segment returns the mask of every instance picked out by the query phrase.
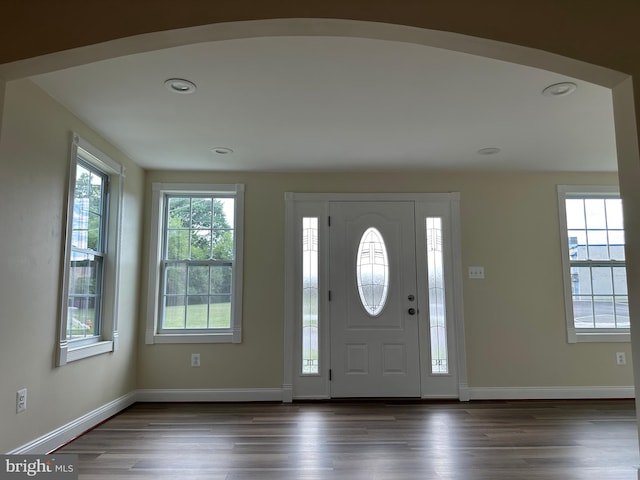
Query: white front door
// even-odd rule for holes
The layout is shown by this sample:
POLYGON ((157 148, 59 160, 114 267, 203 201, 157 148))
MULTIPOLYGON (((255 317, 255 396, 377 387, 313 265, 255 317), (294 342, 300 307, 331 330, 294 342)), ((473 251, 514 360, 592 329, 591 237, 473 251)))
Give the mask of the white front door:
POLYGON ((418 294, 416 281, 415 217, 414 202, 347 201, 343 202, 330 202, 330 237, 329 286, 331 297, 329 304, 331 324, 330 359, 331 374, 330 393, 332 397, 419 397, 421 393, 420 350, 418 320, 418 294))

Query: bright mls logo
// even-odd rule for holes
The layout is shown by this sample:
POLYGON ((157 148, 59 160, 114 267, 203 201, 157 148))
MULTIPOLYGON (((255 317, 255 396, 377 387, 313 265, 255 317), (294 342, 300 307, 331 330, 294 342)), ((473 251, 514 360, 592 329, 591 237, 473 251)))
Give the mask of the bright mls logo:
POLYGON ((42 478, 46 478, 50 480, 77 480, 78 476, 77 469, 78 455, 0 455, 0 480, 42 478))

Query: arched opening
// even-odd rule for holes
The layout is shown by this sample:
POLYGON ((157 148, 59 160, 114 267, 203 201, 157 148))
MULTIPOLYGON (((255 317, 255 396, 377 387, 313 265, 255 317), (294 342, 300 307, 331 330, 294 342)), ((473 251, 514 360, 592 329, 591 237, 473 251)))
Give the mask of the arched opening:
MULTIPOLYGON (((438 31, 433 31, 396 25, 340 20, 287 19, 228 23, 197 27, 171 32, 163 32, 122 39, 35 59, 29 59, 0 67, 0 75, 8 81, 106 59, 148 51, 211 41, 247 38, 287 36, 348 37, 409 43, 447 49, 545 69, 587 81, 611 89, 616 128, 616 139, 621 185, 623 192, 634 206, 628 208, 628 213, 636 212, 639 200, 634 191, 638 176, 638 151, 631 79, 627 75, 604 68, 528 48, 438 31)), ((632 229, 627 232, 630 245, 637 245, 640 238, 640 228, 631 224, 632 229)), ((636 266, 629 278, 631 291, 639 291, 640 282, 636 266)), ((631 295, 632 311, 640 312, 640 299, 631 295)), ((640 252, 628 260, 631 265, 640 264, 640 252)), ((640 340, 640 331, 633 343, 637 350, 640 340)))

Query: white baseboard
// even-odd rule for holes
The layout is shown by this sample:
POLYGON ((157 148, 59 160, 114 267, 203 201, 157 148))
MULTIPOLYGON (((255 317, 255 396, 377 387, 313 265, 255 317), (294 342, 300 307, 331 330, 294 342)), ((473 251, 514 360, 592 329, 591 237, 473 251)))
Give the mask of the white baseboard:
POLYGON ((568 399, 605 399, 628 398, 635 398, 635 390, 633 386, 621 386, 617 387, 597 386, 592 387, 468 387, 468 400, 526 400, 547 399, 551 400, 568 399))
POLYGON ((59 447, 69 442, 81 434, 92 428, 136 402, 136 396, 135 392, 131 392, 100 407, 34 440, 7 453, 10 454, 47 454, 59 447))
POLYGON ((265 389, 256 389, 142 389, 137 391, 136 400, 140 402, 248 402, 283 401, 283 390, 278 388, 265 389))

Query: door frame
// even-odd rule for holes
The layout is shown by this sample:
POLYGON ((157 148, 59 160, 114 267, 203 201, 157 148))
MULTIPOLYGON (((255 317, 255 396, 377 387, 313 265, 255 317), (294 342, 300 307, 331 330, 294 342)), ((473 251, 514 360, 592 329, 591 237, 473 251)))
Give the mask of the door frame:
MULTIPOLYGON (((415 203, 416 218, 436 205, 449 216, 450 262, 447 297, 448 316, 452 319, 453 331, 449 343, 455 350, 454 360, 456 368, 455 379, 458 400, 469 401, 467 374, 463 310, 460 211, 460 196, 458 192, 446 193, 303 193, 285 192, 285 280, 283 380, 283 402, 290 402, 294 399, 331 399, 329 377, 330 342, 328 296, 329 235, 328 230, 329 204, 333 201, 411 201, 415 203), (317 217, 319 222, 318 240, 320 245, 319 254, 319 314, 322 324, 319 337, 319 373, 314 375, 301 375, 301 332, 297 313, 300 309, 301 283, 299 276, 300 269, 301 219, 305 216, 317 217)), ((421 398, 444 398, 425 391, 425 362, 421 361, 421 398)), ((421 340, 421 357, 427 345, 421 340)), ((456 398, 448 394, 445 398, 456 398)), ((428 311, 424 305, 421 310, 428 311)))

